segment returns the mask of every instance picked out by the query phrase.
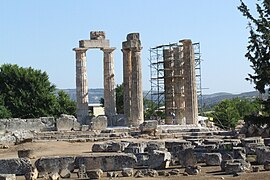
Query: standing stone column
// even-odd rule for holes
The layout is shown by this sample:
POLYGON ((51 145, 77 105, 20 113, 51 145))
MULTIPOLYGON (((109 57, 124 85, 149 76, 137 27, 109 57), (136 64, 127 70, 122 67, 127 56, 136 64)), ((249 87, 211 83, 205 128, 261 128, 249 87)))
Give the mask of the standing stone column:
POLYGON ((140 40, 139 35, 139 33, 131 33, 127 35, 127 40, 122 43, 123 58, 124 78, 124 108, 125 114, 128 118, 129 126, 136 127, 137 127, 142 123, 144 119, 143 108, 143 101, 142 80, 141 57, 141 49, 142 49, 140 40))
POLYGON ((185 100, 185 110, 186 120, 186 124, 197 124, 198 122, 197 117, 198 119, 198 104, 197 100, 196 83, 195 64, 194 55, 194 51, 191 40, 181 40, 183 41, 179 41, 183 44, 183 52, 184 70, 184 74, 185 84, 184 88, 185 100))
POLYGON ((138 127, 141 123, 143 123, 144 118, 143 107, 143 99, 142 82, 142 78, 141 59, 141 47, 134 47, 131 52, 132 62, 132 79, 131 90, 132 88, 131 95, 131 118, 130 125, 134 127, 138 127))
POLYGON ((131 61, 131 53, 130 49, 122 49, 123 55, 123 85, 124 93, 123 91, 124 109, 124 114, 128 117, 126 118, 130 119, 131 97, 131 71, 132 73, 131 66, 132 68, 131 61))
POLYGON ((185 124, 185 113, 184 115, 185 108, 184 89, 183 67, 184 62, 181 56, 182 54, 182 47, 178 47, 180 46, 177 47, 173 49, 174 57, 174 86, 175 104, 175 116, 176 124, 182 125, 185 124))
POLYGON ((104 53, 104 104, 105 114, 108 118, 108 125, 111 126, 113 125, 112 120, 112 118, 115 114, 116 116, 116 105, 115 88, 114 71, 114 67, 113 50, 114 52, 115 48, 102 48, 102 50, 104 53))
POLYGON ((173 56, 172 51, 169 49, 165 49, 163 50, 164 68, 164 89, 165 107, 165 124, 173 124, 174 102, 174 97, 173 78, 173 61, 172 63, 173 56))
POLYGON ((86 54, 87 48, 76 48, 72 49, 76 52, 76 87, 77 107, 77 119, 80 124, 85 124, 89 116, 88 113, 88 84, 87 77, 86 58, 86 54))

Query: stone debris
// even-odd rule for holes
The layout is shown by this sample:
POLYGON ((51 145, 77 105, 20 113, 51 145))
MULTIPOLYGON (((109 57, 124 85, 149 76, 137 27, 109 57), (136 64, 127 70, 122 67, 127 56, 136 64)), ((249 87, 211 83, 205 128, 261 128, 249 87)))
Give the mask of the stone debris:
POLYGON ((123 168, 121 172, 122 176, 125 177, 132 177, 134 173, 134 172, 133 168, 123 168))
POLYGON ((219 166, 221 163, 222 159, 222 155, 219 153, 206 153, 205 160, 206 158, 206 165, 215 166, 219 166))
POLYGON ((16 180, 16 175, 14 174, 0 174, 0 180, 16 180))
POLYGON ((101 179, 103 176, 103 171, 100 169, 95 169, 91 170, 87 170, 86 172, 89 179, 101 179))

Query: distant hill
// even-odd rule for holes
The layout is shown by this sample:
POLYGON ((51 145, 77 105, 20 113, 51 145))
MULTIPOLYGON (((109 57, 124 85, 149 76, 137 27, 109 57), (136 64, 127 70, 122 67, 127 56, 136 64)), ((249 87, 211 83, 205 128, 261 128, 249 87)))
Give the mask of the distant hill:
MULTIPOLYGON (((252 91, 250 92, 246 92, 238 94, 234 94, 223 92, 206 95, 203 95, 203 103, 205 107, 210 107, 216 104, 225 99, 230 99, 239 97, 240 98, 255 99, 253 98, 259 97, 259 93, 256 91, 252 91)), ((104 94, 104 90, 102 88, 98 88, 96 89, 89 89, 89 103, 99 103, 101 98, 103 98, 104 94)), ((71 99, 76 100, 76 89, 61 89, 70 95, 71 99)), ((143 93, 145 98, 150 99, 150 95, 149 91, 144 91, 143 93)))

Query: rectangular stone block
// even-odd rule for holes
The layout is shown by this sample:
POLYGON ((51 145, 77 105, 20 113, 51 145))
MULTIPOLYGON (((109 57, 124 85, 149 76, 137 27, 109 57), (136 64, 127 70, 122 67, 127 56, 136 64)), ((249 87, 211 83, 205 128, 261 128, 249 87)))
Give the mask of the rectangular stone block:
POLYGON ((38 159, 35 163, 35 165, 40 174, 47 174, 51 172, 57 172, 57 173, 67 169, 71 171, 74 170, 74 166, 75 158, 71 156, 63 157, 55 156, 53 157, 42 157, 38 159))
POLYGON ((91 119, 91 123, 90 126, 91 130, 102 130, 106 129, 108 125, 107 118, 106 116, 98 116, 96 117, 95 117, 91 119))
POLYGON ((30 160, 26 158, 14 158, 12 159, 0 159, 0 174, 9 174, 24 175, 30 172, 31 172, 32 169, 30 168, 32 167, 31 164, 30 160))
POLYGON ((78 156, 75 161, 76 167, 80 167, 83 163, 85 165, 86 169, 86 170, 101 169, 104 171, 116 171, 121 170, 124 168, 134 168, 135 165, 137 161, 137 159, 133 154, 117 153, 104 153, 100 154, 91 154, 88 156, 78 156))
POLYGON ((79 47, 82 48, 109 48, 110 46, 109 40, 103 39, 99 39, 97 40, 80 40, 79 43, 79 47))
POLYGON ((57 131, 64 131, 79 130, 80 128, 80 124, 74 116, 70 115, 68 115, 62 114, 56 121, 56 125, 57 131))

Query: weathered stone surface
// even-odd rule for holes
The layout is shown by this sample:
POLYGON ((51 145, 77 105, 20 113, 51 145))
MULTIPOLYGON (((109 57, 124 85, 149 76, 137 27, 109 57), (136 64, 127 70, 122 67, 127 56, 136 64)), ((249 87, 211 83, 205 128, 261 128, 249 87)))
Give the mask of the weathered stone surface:
POLYGON ((205 160, 206 158, 206 165, 215 166, 219 166, 221 164, 222 158, 221 154, 219 153, 206 153, 205 160))
POLYGON ((259 172, 260 170, 259 166, 252 166, 252 171, 255 172, 259 172))
POLYGON ((242 164, 240 163, 233 163, 229 162, 231 163, 227 163, 225 167, 225 172, 228 174, 233 174, 241 172, 244 172, 244 168, 242 164))
POLYGON ((143 178, 144 176, 144 175, 141 170, 137 170, 134 174, 134 177, 137 178, 143 178))
POLYGON ((197 159, 193 149, 191 148, 187 148, 189 149, 185 149, 182 154, 180 152, 179 157, 179 159, 181 163, 184 167, 187 167, 192 166, 192 167, 196 166, 197 162, 197 159))
POLYGON ((184 171, 190 175, 198 175, 199 174, 201 170, 200 166, 193 166, 195 167, 191 166, 188 166, 184 169, 186 170, 184 171))
POLYGON ((131 143, 125 148, 124 152, 129 153, 137 154, 140 153, 144 153, 145 149, 147 146, 148 145, 144 142, 140 142, 136 143, 131 143))
POLYGON ((180 174, 180 170, 178 169, 173 169, 167 173, 171 174, 169 175, 179 175, 180 174))
POLYGON ((32 171, 32 166, 30 160, 31 159, 23 158, 15 158, 11 159, 0 159, 0 174, 9 174, 24 175, 32 171))
POLYGON ((148 121, 144 121, 141 125, 140 123, 139 130, 140 128, 141 132, 146 133, 152 133, 154 134, 156 132, 158 124, 158 121, 156 120, 146 120, 148 121))
POLYGON ((56 172, 53 172, 49 173, 49 179, 52 180, 59 180, 60 179, 60 175, 56 172))
POLYGON ((90 39, 92 40, 105 39, 106 37, 106 35, 104 31, 91 31, 90 34, 90 39))
POLYGON ((25 179, 28 180, 36 180, 38 177, 38 170, 35 168, 33 166, 31 172, 25 174, 25 179))
POLYGON ((146 152, 152 152, 154 150, 166 150, 165 146, 165 142, 161 141, 151 141, 147 143, 147 147, 145 149, 146 152))
POLYGON ((0 174, 0 180, 16 180, 16 175, 14 174, 0 174))
POLYGON ((152 169, 144 169, 146 170, 142 170, 142 172, 144 175, 145 176, 155 177, 159 176, 158 172, 156 170, 152 169))
POLYGON ((171 160, 171 154, 170 152, 164 151, 155 150, 149 154, 148 165, 149 168, 154 169, 163 169, 168 168, 171 160))
POLYGON ((111 172, 107 172, 107 177, 111 178, 115 178, 119 176, 118 172, 113 172, 115 171, 111 172))
POLYGON ((104 171, 114 171, 121 170, 124 168, 133 168, 135 165, 137 161, 136 157, 132 154, 116 153, 104 153, 100 154, 92 154, 88 156, 80 156, 76 157, 76 167, 80 167, 83 163, 85 165, 86 169, 86 170, 101 169, 104 171))
POLYGON ((70 178, 71 177, 71 173, 69 169, 65 168, 67 169, 61 169, 59 174, 61 178, 70 178))
POLYGON ((264 170, 269 171, 270 171, 270 161, 265 161, 264 164, 264 170))
POLYGON ((134 172, 133 168, 123 168, 121 172, 122 176, 125 177, 132 177, 134 173, 134 172))
POLYGON ((107 151, 109 144, 107 143, 95 143, 92 147, 92 152, 107 152, 107 151))
POLYGON ((114 126, 128 126, 128 119, 126 115, 122 114, 116 114, 118 115, 114 115, 112 118, 113 127, 114 126))
POLYGON ((21 158, 31 158, 29 159, 35 158, 33 151, 34 150, 27 149, 23 149, 25 150, 18 150, 18 157, 21 158))
POLYGON ((80 123, 78 123, 76 118, 72 115, 61 114, 61 116, 57 119, 56 120, 56 127, 58 131, 65 131, 76 130, 80 130, 80 123))
POLYGON ((77 175, 79 179, 84 179, 88 178, 87 174, 86 173, 86 166, 83 164, 82 163, 79 167, 79 171, 78 171, 77 175))
POLYGON ((107 128, 107 117, 105 116, 96 116, 98 117, 94 117, 92 118, 90 126, 91 130, 103 130, 107 128))
POLYGON ((32 135, 34 134, 29 131, 15 131, 14 130, 13 135, 15 138, 16 139, 15 144, 20 144, 26 142, 32 142, 33 137, 35 137, 32 135))
POLYGON ((35 163, 35 165, 41 176, 48 174, 52 172, 60 173, 61 171, 66 169, 70 171, 73 171, 74 169, 74 164, 75 158, 73 157, 63 157, 56 156, 52 157, 42 157, 38 159, 35 163))
POLYGON ((267 161, 270 161, 270 151, 269 147, 260 147, 256 148, 256 159, 257 163, 262 164, 263 164, 267 161))
POLYGON ((94 169, 92 170, 87 170, 87 172, 86 172, 88 177, 90 178, 88 179, 99 179, 103 176, 103 172, 102 169, 94 169))
POLYGON ((245 148, 241 147, 233 147, 233 158, 236 159, 241 159, 245 160, 246 159, 245 148))
POLYGON ((40 117, 42 118, 30 119, 21 119, 17 118, 5 119, 0 119, 0 127, 1 125, 2 129, 5 129, 5 134, 6 132, 25 131, 35 131, 39 132, 40 131, 55 130, 55 119, 52 117, 40 117))

